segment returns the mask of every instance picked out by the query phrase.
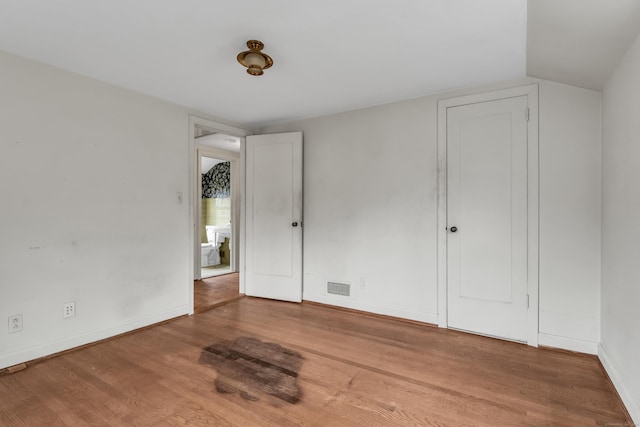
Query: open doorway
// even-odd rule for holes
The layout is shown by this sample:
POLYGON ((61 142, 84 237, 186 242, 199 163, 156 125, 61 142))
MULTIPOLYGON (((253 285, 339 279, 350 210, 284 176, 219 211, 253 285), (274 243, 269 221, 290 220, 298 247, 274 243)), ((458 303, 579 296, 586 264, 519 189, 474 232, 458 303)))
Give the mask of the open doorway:
POLYGON ((240 208, 241 148, 244 136, 194 122, 193 134, 195 161, 193 202, 194 222, 194 259, 193 284, 194 312, 199 312, 236 299, 242 296, 240 292, 240 208))
POLYGON ((231 200, 231 162, 201 154, 200 158, 201 170, 201 183, 202 189, 200 203, 200 236, 201 250, 200 255, 201 263, 200 279, 232 273, 231 264, 233 242, 232 235, 231 200))

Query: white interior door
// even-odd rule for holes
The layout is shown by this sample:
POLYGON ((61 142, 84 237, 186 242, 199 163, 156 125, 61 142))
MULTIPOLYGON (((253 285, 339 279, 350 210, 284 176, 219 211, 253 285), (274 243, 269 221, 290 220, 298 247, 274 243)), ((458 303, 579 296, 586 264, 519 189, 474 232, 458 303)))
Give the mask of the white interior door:
POLYGON ((302 301, 302 132, 250 136, 246 137, 246 250, 245 291, 247 295, 275 299, 298 302, 302 301))
POLYGON ((447 307, 449 327, 523 342, 527 342, 527 311, 528 305, 527 286, 527 167, 527 96, 509 98, 447 108, 447 307))

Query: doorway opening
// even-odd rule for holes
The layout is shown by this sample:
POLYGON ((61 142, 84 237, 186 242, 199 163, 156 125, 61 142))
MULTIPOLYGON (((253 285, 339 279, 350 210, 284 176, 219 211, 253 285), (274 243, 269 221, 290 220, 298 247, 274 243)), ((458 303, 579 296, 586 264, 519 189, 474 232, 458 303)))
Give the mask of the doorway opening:
POLYGON ((231 196, 231 162, 201 154, 200 158, 201 174, 200 225, 200 241, 201 245, 200 260, 200 279, 231 273, 231 263, 233 242, 232 237, 231 196))
POLYGON ((243 296, 240 292, 240 205, 240 180, 241 158, 240 151, 244 138, 242 133, 229 132, 207 124, 194 122, 193 129, 194 154, 195 154, 193 186, 194 238, 193 302, 194 312, 200 312, 239 298, 243 296))

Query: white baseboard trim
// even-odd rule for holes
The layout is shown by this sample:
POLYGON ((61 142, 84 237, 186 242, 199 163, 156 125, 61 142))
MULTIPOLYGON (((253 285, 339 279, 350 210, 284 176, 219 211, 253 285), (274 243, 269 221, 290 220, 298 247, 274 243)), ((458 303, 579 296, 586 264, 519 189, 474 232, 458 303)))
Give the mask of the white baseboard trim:
POLYGON ((112 327, 88 332, 73 336, 41 344, 34 345, 0 356, 0 369, 31 361, 60 352, 118 335, 184 315, 188 313, 189 308, 186 304, 169 310, 125 322, 112 327))
POLYGON ((598 356, 602 364, 605 369, 631 417, 636 426, 640 426, 640 403, 636 397, 635 398, 626 386, 622 377, 616 368, 611 358, 602 344, 598 344, 598 356))
POLYGON ((571 351, 595 355, 598 354, 598 343, 596 342, 589 341, 566 337, 549 334, 539 333, 538 336, 538 345, 563 349, 571 351))
POLYGON ((431 313, 420 313, 389 308, 359 303, 351 301, 345 301, 344 298, 319 295, 304 295, 303 300, 329 305, 356 310, 410 320, 426 323, 435 324, 439 323, 437 314, 431 313))

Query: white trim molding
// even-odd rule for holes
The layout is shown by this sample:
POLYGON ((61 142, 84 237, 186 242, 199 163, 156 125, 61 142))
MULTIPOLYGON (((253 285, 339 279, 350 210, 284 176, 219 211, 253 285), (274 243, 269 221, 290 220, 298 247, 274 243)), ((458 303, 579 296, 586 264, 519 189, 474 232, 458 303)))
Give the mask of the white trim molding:
POLYGON ((306 294, 302 300, 311 302, 369 313, 376 315, 386 316, 423 323, 431 327, 437 325, 438 317, 436 313, 429 313, 403 310, 364 303, 356 301, 345 301, 344 297, 335 297, 330 295, 306 294))
POLYGON ((561 336, 549 334, 540 333, 538 341, 539 345, 582 353, 594 355, 598 354, 598 343, 596 342, 583 340, 561 336))
POLYGON ((614 360, 609 355, 604 346, 600 343, 598 346, 598 357, 617 391, 628 412, 636 426, 640 426, 640 403, 633 395, 626 386, 625 382, 619 371, 615 368, 614 360))
POLYGON ((538 198, 539 166, 538 157, 539 147, 538 106, 538 95, 539 91, 537 83, 527 85, 442 99, 438 100, 438 130, 437 134, 438 146, 438 169, 437 252, 438 256, 437 267, 438 295, 438 326, 446 328, 448 326, 447 319, 447 235, 446 230, 447 222, 447 108, 520 96, 527 96, 529 112, 528 139, 528 213, 528 287, 529 303, 527 329, 527 345, 538 346, 539 290, 538 267, 539 263, 538 198))
POLYGON ((134 319, 130 319, 117 325, 102 329, 95 330, 64 338, 57 340, 30 346, 11 353, 6 354, 0 357, 0 369, 15 365, 21 363, 36 360, 40 358, 116 336, 122 334, 182 316, 188 313, 189 307, 183 304, 165 311, 160 312, 134 319))

